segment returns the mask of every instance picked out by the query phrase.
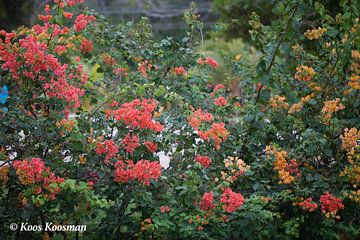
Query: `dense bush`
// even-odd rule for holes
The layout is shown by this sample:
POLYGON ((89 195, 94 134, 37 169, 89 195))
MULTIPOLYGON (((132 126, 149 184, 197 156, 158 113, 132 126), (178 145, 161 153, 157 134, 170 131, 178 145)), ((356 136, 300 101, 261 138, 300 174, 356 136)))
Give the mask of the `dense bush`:
POLYGON ((43 24, 10 32, 1 31, 0 51, 1 75, 0 145, 1 215, 1 239, 174 239, 358 239, 360 235, 359 182, 360 96, 359 67, 360 63, 359 10, 355 2, 341 1, 342 13, 333 18, 319 2, 283 1, 286 14, 277 19, 277 27, 263 25, 255 14, 251 20, 253 42, 264 54, 255 66, 251 58, 227 52, 218 53, 225 59, 221 64, 208 56, 196 53, 204 34, 194 5, 183 15, 189 29, 182 39, 167 38, 156 42, 145 20, 112 26, 101 16, 90 12, 79 12, 74 7, 80 0, 56 1, 54 5, 46 6, 44 14, 39 16, 43 24), (48 221, 55 224, 87 224, 86 232, 44 231, 10 231, 9 224, 23 222, 44 227, 48 221), (304 9, 314 9, 321 18, 318 25, 299 35, 292 29, 303 19, 304 9), (239 84, 237 94, 222 85, 211 86, 213 71, 220 67, 227 70, 223 80, 236 79, 239 84), (169 168, 162 168, 159 161, 160 151, 170 157, 169 168))

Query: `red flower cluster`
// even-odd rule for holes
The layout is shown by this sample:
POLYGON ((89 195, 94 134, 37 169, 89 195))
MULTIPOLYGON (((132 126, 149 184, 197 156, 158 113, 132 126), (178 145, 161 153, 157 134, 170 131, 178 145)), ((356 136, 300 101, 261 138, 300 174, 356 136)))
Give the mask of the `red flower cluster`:
MULTIPOLYGON (((16 171, 16 173, 18 176, 20 183, 24 185, 31 185, 37 183, 42 183, 42 187, 49 192, 43 195, 45 199, 54 200, 56 196, 61 190, 59 186, 54 187, 53 184, 64 182, 64 178, 55 177, 55 174, 50 171, 50 168, 46 168, 43 162, 40 158, 32 158, 30 161, 26 160, 19 161, 19 160, 14 161, 12 165, 16 171)), ((42 190, 41 186, 34 186, 32 192, 35 194, 41 194, 42 190)))
POLYGON ((43 172, 47 170, 43 162, 40 158, 32 158, 31 161, 25 160, 22 161, 16 160, 13 162, 13 166, 16 171, 16 172, 19 177, 19 181, 24 185, 29 185, 42 181, 43 173, 43 172))
POLYGON ((81 31, 81 30, 85 29, 86 26, 92 21, 96 20, 97 19, 93 16, 89 16, 82 14, 81 14, 77 16, 75 20, 74 30, 77 32, 81 31))
POLYGON ((159 122, 155 122, 152 118, 152 114, 156 108, 157 105, 154 99, 142 99, 142 102, 139 98, 131 102, 122 104, 119 109, 113 111, 112 113, 114 116, 116 121, 123 121, 127 125, 133 128, 146 129, 156 132, 162 132, 163 126, 159 122))
POLYGON ((73 17, 73 13, 67 12, 63 12, 63 16, 68 19, 71 19, 73 17))
POLYGON ((193 114, 188 117, 188 121, 190 126, 194 128, 195 130, 199 130, 198 129, 203 122, 209 122, 213 120, 213 117, 211 113, 205 112, 201 109, 197 109, 199 110, 194 111, 193 114))
POLYGON ((159 162, 155 161, 156 162, 151 162, 148 160, 141 160, 135 163, 129 160, 125 162, 123 161, 119 161, 115 164, 114 181, 116 182, 120 182, 124 183, 136 179, 140 182, 146 185, 150 185, 150 179, 157 180, 161 175, 161 166, 159 162))
MULTIPOLYGON (((17 36, 16 32, 8 33, 4 31, 0 31, 0 35, 5 36, 5 40, 0 39, 0 60, 1 68, 10 72, 14 80, 22 79, 31 80, 36 82, 35 86, 40 86, 48 97, 53 98, 64 99, 69 105, 69 107, 80 107, 79 97, 83 95, 85 91, 77 87, 74 80, 77 80, 83 84, 87 80, 87 75, 82 70, 82 65, 76 69, 71 67, 67 64, 61 64, 59 60, 54 54, 62 55, 69 49, 75 49, 75 45, 73 39, 69 38, 69 28, 54 24, 48 22, 52 15, 46 15, 41 17, 44 22, 43 26, 37 24, 25 34, 17 36), (70 39, 67 46, 51 44, 58 40, 55 39, 66 38, 70 39), (54 39, 49 43, 47 39, 54 39)), ((79 15, 77 20, 81 26, 82 18, 89 19, 84 22, 89 21, 95 17, 90 16, 79 15)), ((45 6, 45 11, 50 14, 50 8, 45 6)))
POLYGON ((220 107, 223 106, 225 106, 227 104, 227 100, 223 97, 218 97, 220 98, 216 98, 214 101, 214 104, 220 107))
POLYGON ((302 207, 303 210, 308 210, 306 211, 313 212, 316 208, 317 210, 318 206, 317 203, 313 202, 312 203, 312 198, 308 198, 302 202, 295 204, 297 205, 301 207, 302 207))
POLYGON ((177 75, 181 75, 186 76, 187 74, 187 72, 185 68, 181 66, 180 67, 176 67, 174 70, 176 74, 177 75))
POLYGON ((201 65, 205 64, 211 66, 213 68, 217 68, 219 65, 217 61, 210 57, 207 57, 205 60, 201 58, 198 59, 198 63, 201 65))
POLYGON ((93 45, 91 41, 85 38, 83 38, 81 42, 80 50, 84 53, 89 53, 93 51, 93 45))
POLYGON ((107 164, 109 160, 110 159, 114 157, 118 152, 118 150, 119 146, 111 139, 112 140, 107 140, 102 143, 98 142, 97 144, 96 153, 99 154, 105 154, 105 164, 107 164))
POLYGON ((195 159, 196 162, 198 162, 206 168, 208 168, 209 167, 211 163, 211 159, 207 156, 205 156, 197 155, 195 159))
POLYGON ((85 1, 83 0, 66 0, 68 6, 71 7, 75 5, 77 3, 82 3, 85 1))
POLYGON ((321 209, 324 214, 328 217, 333 216, 331 217, 336 217, 336 215, 337 211, 344 208, 344 206, 341 199, 335 197, 328 192, 327 192, 320 197, 321 209))
POLYGON ((225 89, 225 86, 222 84, 217 84, 214 89, 212 93, 209 95, 212 97, 214 97, 217 92, 222 89, 225 89))
POLYGON ((245 201, 245 200, 241 193, 236 193, 231 190, 231 188, 226 188, 221 197, 220 202, 224 204, 223 207, 224 210, 230 213, 235 211, 240 207, 242 206, 245 201))
POLYGON ((148 151, 153 153, 157 151, 157 144, 153 142, 146 141, 145 143, 144 141, 144 144, 148 151))
POLYGON ((298 164, 297 164, 295 159, 291 159, 293 160, 290 160, 290 162, 286 163, 286 166, 284 170, 288 172, 292 175, 296 175, 297 177, 301 177, 301 173, 300 175, 298 168, 298 164))
POLYGON ((139 141, 139 140, 138 136, 131 136, 129 132, 122 141, 121 144, 122 142, 123 147, 128 153, 133 154, 135 149, 139 146, 140 146, 139 141))
POLYGON ((214 197, 213 199, 213 197, 214 193, 212 192, 208 193, 204 193, 204 196, 203 194, 202 200, 198 205, 201 210, 206 211, 210 210, 215 208, 215 204, 213 204, 214 197))
POLYGON ((213 68, 217 68, 219 65, 217 61, 210 57, 207 57, 205 60, 205 64, 209 65, 213 68))
POLYGON ((171 211, 169 210, 171 209, 167 206, 160 206, 160 212, 163 213, 171 211))

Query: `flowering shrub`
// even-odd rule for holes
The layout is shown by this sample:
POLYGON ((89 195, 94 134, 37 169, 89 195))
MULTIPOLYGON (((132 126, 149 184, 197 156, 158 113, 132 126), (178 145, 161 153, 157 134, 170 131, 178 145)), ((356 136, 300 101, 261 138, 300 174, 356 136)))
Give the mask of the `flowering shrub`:
POLYGON ((2 223, 1 239, 38 239, 42 236, 46 239, 322 239, 358 239, 360 235, 359 221, 360 185, 359 55, 360 27, 358 16, 359 9, 354 1, 340 1, 341 11, 335 16, 330 15, 320 2, 283 0, 283 13, 267 27, 254 12, 250 17, 250 38, 260 56, 256 66, 246 59, 253 49, 240 54, 220 53, 225 60, 196 53, 205 34, 194 4, 183 14, 188 30, 183 38, 166 38, 159 41, 153 38, 151 28, 145 20, 112 26, 101 16, 88 10, 82 11, 76 7, 83 1, 69 0, 54 0, 39 16, 40 23, 29 28, 22 27, 12 32, 0 31, 0 195, 2 223), (50 231, 36 232, 10 231, 9 224, 23 222, 42 226, 48 222, 60 224, 87 224, 86 232, 70 232, 50 231), (300 23, 310 8, 317 20, 309 27, 300 23), (212 80, 213 73, 222 74, 224 82, 218 85, 212 80))

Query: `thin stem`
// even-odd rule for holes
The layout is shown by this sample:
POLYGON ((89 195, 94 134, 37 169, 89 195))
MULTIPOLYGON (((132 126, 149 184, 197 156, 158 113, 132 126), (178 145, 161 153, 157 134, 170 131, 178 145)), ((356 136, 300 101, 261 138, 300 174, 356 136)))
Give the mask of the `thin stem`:
MULTIPOLYGON (((280 33, 279 39, 271 60, 269 65, 266 71, 267 75, 271 70, 275 62, 275 59, 278 52, 281 44, 284 39, 287 32, 288 31, 293 18, 297 10, 297 6, 295 6, 292 11, 287 22, 286 26, 284 31, 280 33)), ((264 86, 264 84, 262 84, 259 88, 258 93, 256 99, 256 103, 257 103, 260 97, 261 91, 264 86)))

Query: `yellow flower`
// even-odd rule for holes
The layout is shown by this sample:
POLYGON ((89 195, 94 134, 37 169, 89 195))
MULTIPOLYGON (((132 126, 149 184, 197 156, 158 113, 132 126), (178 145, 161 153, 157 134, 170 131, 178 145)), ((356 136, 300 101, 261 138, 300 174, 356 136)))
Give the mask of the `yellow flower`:
POLYGON ((306 37, 310 40, 318 39, 322 37, 323 35, 327 30, 328 29, 324 28, 319 27, 316 29, 308 30, 304 33, 305 37, 306 37))
POLYGON ((243 55, 239 54, 234 58, 238 61, 240 61, 242 57, 242 56, 243 55))
POLYGON ((296 68, 297 71, 295 75, 295 79, 299 80, 300 81, 304 81, 308 82, 308 81, 312 80, 316 73, 316 72, 312 67, 304 66, 306 65, 302 65, 296 68))
POLYGON ((85 164, 86 163, 86 159, 84 155, 80 155, 79 158, 80 165, 81 164, 85 164))

